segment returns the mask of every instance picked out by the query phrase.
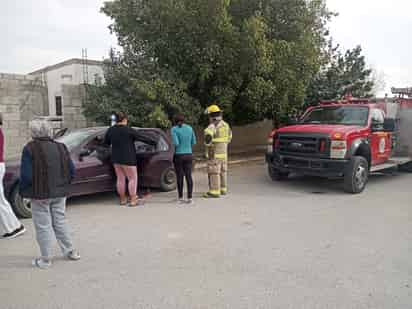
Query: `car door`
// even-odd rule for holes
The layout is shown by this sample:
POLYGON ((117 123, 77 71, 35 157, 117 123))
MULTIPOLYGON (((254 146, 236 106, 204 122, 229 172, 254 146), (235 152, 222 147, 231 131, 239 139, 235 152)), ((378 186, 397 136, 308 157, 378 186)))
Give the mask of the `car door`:
MULTIPOLYGON (((150 145, 142 141, 136 141, 135 144, 137 160, 138 172, 139 177, 139 181, 142 187, 149 186, 151 185, 151 179, 153 175, 153 171, 151 165, 153 159, 158 153, 157 146, 150 145)), ((145 129, 137 129, 140 131, 155 139, 159 139, 159 134, 155 130, 145 129)))
POLYGON ((371 135, 370 139, 372 155, 372 165, 376 165, 384 163, 389 159, 392 151, 392 140, 390 132, 384 132, 384 123, 385 115, 383 111, 379 109, 371 109, 371 135))
POLYGON ((102 148, 103 133, 94 136, 89 140, 71 156, 76 167, 76 174, 72 183, 73 195, 78 195, 108 191, 114 190, 115 186, 115 180, 114 171, 109 159, 110 158, 102 158, 99 152, 102 148))

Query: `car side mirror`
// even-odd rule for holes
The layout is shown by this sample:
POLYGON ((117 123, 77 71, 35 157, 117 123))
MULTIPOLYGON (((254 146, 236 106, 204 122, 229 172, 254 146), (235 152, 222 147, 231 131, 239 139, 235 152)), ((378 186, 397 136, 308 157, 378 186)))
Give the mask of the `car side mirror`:
POLYGON ((55 139, 59 138, 63 136, 67 133, 68 129, 69 128, 66 128, 59 130, 53 135, 53 139, 55 139))
POLYGON ((79 160, 82 161, 84 157, 90 156, 89 155, 93 152, 89 149, 82 149, 79 154, 79 160))

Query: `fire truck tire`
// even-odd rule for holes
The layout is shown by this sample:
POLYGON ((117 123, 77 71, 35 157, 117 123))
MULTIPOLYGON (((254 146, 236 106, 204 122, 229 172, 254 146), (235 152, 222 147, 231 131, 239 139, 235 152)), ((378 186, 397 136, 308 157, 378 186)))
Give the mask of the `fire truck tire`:
POLYGON ((289 175, 289 173, 287 172, 280 172, 279 170, 275 169, 270 165, 272 164, 268 164, 268 173, 272 181, 282 181, 287 179, 289 175))
POLYGON ((400 165, 399 168, 399 170, 403 172, 412 173, 412 162, 408 162, 408 163, 400 165))
POLYGON ((364 157, 360 156, 353 156, 348 164, 345 169, 344 178, 344 190, 349 193, 356 194, 361 193, 365 188, 368 181, 369 174, 369 170, 368 161, 364 157))

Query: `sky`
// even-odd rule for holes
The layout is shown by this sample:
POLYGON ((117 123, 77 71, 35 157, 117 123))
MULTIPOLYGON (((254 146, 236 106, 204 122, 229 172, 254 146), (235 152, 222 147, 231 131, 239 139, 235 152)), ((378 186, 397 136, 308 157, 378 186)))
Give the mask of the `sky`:
MULTIPOLYGON (((0 56, 0 72, 24 74, 71 58, 82 58, 82 48, 87 48, 89 59, 100 60, 107 55, 110 48, 117 46, 115 36, 110 34, 108 26, 112 21, 99 11, 104 1, 100 0, 0 0, 0 39, 1 49, 0 56)), ((340 44, 342 49, 349 49, 361 44, 368 63, 374 70, 379 79, 385 81, 385 87, 381 87, 380 94, 388 92, 391 86, 402 87, 412 86, 412 41, 410 32, 412 28, 412 0, 327 0, 329 8, 338 13, 329 26, 335 42, 340 44)))

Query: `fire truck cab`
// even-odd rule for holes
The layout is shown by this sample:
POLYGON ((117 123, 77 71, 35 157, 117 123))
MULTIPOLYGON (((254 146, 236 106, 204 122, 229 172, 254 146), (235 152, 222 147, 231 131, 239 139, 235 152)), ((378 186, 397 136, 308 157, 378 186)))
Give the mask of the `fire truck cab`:
POLYGON ((410 172, 412 171, 412 160, 410 156, 412 152, 412 126, 412 99, 383 99, 379 100, 357 99, 348 97, 343 100, 322 102, 319 106, 309 108, 302 116, 298 123, 275 130, 271 134, 271 146, 266 155, 269 174, 272 180, 279 181, 288 177, 291 173, 332 178, 342 178, 345 191, 351 193, 361 193, 366 187, 370 173, 396 168, 410 172), (404 116, 410 112, 410 116, 404 116))

